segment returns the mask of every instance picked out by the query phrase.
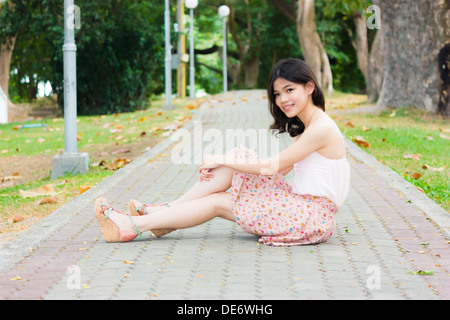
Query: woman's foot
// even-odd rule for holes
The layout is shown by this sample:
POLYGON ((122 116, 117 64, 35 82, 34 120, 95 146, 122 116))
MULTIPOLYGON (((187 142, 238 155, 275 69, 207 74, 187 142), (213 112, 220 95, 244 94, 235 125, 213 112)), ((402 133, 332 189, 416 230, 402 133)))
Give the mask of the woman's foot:
POLYGON ((141 215, 145 215, 153 213, 163 209, 170 206, 168 203, 156 204, 150 205, 143 203, 140 202, 136 200, 131 200, 128 205, 131 214, 136 216, 141 215))
POLYGON ((96 200, 95 209, 95 214, 98 221, 100 225, 104 238, 106 242, 128 242, 136 238, 139 235, 142 239, 142 236, 132 218, 131 215, 127 215, 114 209, 108 205, 105 198, 100 198, 96 200))
MULTIPOLYGON (((150 214, 157 211, 161 210, 167 207, 170 207, 168 203, 149 205, 140 202, 136 200, 131 200, 128 205, 131 215, 141 215, 150 214), (150 213, 149 210, 153 210, 150 213)), ((151 230, 154 235, 159 238, 172 232, 176 230, 177 229, 153 229, 155 230, 151 230)))

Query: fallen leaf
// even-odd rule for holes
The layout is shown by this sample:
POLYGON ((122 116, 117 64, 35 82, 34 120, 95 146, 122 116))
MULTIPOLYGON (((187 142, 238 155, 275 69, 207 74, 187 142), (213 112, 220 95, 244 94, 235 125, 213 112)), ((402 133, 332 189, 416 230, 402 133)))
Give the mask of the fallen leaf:
POLYGON ((20 190, 19 192, 23 198, 33 197, 40 196, 51 195, 55 195, 57 194, 53 188, 52 185, 44 185, 40 187, 39 188, 25 191, 24 190, 20 190))
POLYGON ((353 123, 349 121, 349 122, 346 123, 345 126, 348 127, 354 128, 355 127, 353 123))
POLYGON ((98 162, 93 164, 92 166, 95 167, 101 167, 106 165, 108 163, 104 160, 102 160, 98 162))
POLYGON ((411 174, 410 177, 417 180, 418 179, 420 179, 422 175, 421 174, 416 172, 416 173, 411 174))
POLYGON ((132 264, 135 262, 130 261, 126 261, 125 259, 124 264, 132 264))
POLYGON ((448 166, 449 165, 442 166, 444 167, 436 168, 432 167, 426 164, 425 163, 422 167, 423 169, 427 169, 433 171, 444 171, 448 166))
POLYGON ((38 138, 37 141, 38 143, 42 143, 46 140, 42 138, 38 138))
POLYGON ((8 181, 16 180, 21 178, 20 175, 16 176, 13 173, 13 176, 10 176, 0 177, 0 183, 2 183, 8 181))
POLYGON ((445 134, 440 134, 440 137, 446 139, 450 140, 450 136, 444 135, 445 134))
POLYGON ((20 215, 17 215, 13 217, 13 223, 17 223, 23 221, 24 219, 24 217, 20 215))
POLYGON ((80 194, 81 194, 85 192, 91 188, 93 186, 80 186, 80 189, 79 187, 80 194))
POLYGON ((409 273, 411 273, 415 275, 430 275, 428 276, 434 275, 434 271, 432 270, 418 270, 417 272, 409 271, 409 273))
POLYGON ((113 155, 127 153, 131 152, 131 150, 129 149, 121 149, 117 150, 111 153, 113 155))
POLYGON ((422 156, 423 155, 417 154, 410 154, 408 155, 407 155, 402 156, 406 159, 408 159, 421 160, 422 156))
POLYGON ((372 130, 371 129, 364 126, 362 126, 361 130, 365 132, 366 131, 372 130))
POLYGON ((113 161, 106 166, 105 167, 106 169, 113 170, 117 170, 123 167, 132 161, 125 159, 120 158, 113 161))
POLYGON ((353 138, 353 141, 359 146, 367 148, 370 147, 370 144, 364 140, 364 138, 360 136, 357 136, 353 138))
POLYGON ((53 197, 46 197, 41 199, 34 204, 38 205, 47 204, 58 203, 58 202, 57 198, 53 197))
POLYGON ((146 120, 146 119, 145 115, 144 117, 142 117, 137 121, 140 123, 141 123, 146 120))

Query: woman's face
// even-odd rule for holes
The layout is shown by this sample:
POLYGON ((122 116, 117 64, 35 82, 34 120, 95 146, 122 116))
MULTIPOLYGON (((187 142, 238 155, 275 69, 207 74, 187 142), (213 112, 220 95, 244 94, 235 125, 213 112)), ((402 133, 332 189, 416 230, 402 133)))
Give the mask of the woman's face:
POLYGON ((308 105, 310 98, 311 94, 314 90, 314 86, 310 83, 304 85, 291 82, 283 78, 279 78, 274 81, 273 87, 276 105, 285 113, 287 117, 292 118, 299 115, 308 105))

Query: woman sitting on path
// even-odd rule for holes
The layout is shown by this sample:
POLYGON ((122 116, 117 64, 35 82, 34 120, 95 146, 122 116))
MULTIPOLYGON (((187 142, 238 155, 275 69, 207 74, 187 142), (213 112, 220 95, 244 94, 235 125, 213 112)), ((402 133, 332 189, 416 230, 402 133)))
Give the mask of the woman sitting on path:
POLYGON ((349 193, 350 167, 347 161, 343 137, 335 122, 325 112, 325 99, 312 71, 301 59, 285 59, 274 65, 269 81, 268 90, 270 111, 274 119, 271 129, 275 129, 280 133, 289 133, 295 140, 292 145, 271 159, 261 159, 255 153, 240 147, 234 150, 231 157, 214 155, 207 156, 199 167, 200 179, 188 192, 169 204, 157 205, 146 205, 131 199, 129 206, 131 214, 124 214, 110 207, 104 198, 97 198, 95 212, 106 242, 131 241, 143 232, 151 230, 156 236, 161 236, 176 229, 182 229, 197 226, 217 217, 236 222, 244 231, 261 237, 260 241, 267 245, 282 246, 311 244, 323 242, 330 238, 335 228, 335 214, 349 193), (284 178, 291 170, 295 170, 295 177, 292 185, 284 178))

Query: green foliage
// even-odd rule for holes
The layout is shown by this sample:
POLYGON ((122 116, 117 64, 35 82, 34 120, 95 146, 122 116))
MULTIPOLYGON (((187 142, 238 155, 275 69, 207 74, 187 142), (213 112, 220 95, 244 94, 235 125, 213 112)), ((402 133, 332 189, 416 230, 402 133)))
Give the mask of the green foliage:
MULTIPOLYGON (((81 29, 76 33, 78 77, 78 113, 83 114, 104 114, 128 111, 144 108, 147 99, 152 93, 162 89, 162 81, 164 55, 163 6, 154 2, 125 0, 115 1, 111 0, 95 1, 85 1, 76 2, 82 12, 81 29)), ((60 59, 55 58, 58 66, 62 67, 62 55, 60 59)), ((59 76, 52 83, 58 83, 59 76)), ((62 82, 58 87, 62 89, 62 82)))
MULTIPOLYGON (((122 0, 110 0, 94 1, 80 0, 75 3, 81 8, 81 29, 76 31, 77 59, 78 114, 98 114, 131 111, 144 107, 152 93, 159 93, 163 90, 164 64, 164 4, 158 2, 122 0)), ((13 0, 16 4, 13 10, 10 10, 0 30, 0 37, 11 34, 17 34, 17 42, 12 61, 11 70, 15 70, 11 79, 12 97, 17 96, 16 101, 27 101, 35 98, 37 83, 41 81, 50 81, 54 91, 62 102, 63 90, 63 55, 62 48, 64 41, 63 2, 54 0, 34 1, 13 0), (23 79, 30 79, 25 83, 23 79)))
MULTIPOLYGON (((100 1, 76 0, 81 12, 81 29, 76 31, 77 58, 78 114, 98 114, 124 112, 144 108, 151 96, 161 94, 164 90, 164 1, 104 0, 100 1)), ((287 18, 268 0, 226 0, 219 2, 212 0, 202 0, 195 12, 195 49, 205 49, 222 45, 222 25, 217 10, 222 3, 230 6, 235 15, 236 39, 228 31, 228 55, 233 65, 241 64, 242 78, 236 83, 229 82, 230 90, 244 88, 244 64, 259 58, 259 70, 258 87, 265 88, 267 79, 273 64, 280 59, 291 57, 302 57, 295 23, 287 18), (248 50, 239 50, 244 45, 248 46, 248 50)), ((38 82, 50 81, 61 105, 63 100, 63 54, 62 49, 64 38, 63 2, 59 0, 12 0, 0 3, 0 39, 17 34, 11 66, 10 97, 14 102, 31 102, 35 99, 38 82), (14 3, 13 9, 7 7, 6 3, 14 3)), ((353 11, 363 11, 371 3, 366 0, 347 0, 343 1, 315 0, 317 29, 330 59, 336 89, 348 92, 362 92, 365 88, 364 78, 358 67, 355 50, 350 43, 355 38, 348 33, 356 27, 349 17, 353 11)), ((196 86, 213 94, 222 91, 222 61, 219 52, 207 55, 196 55, 196 86)), ((171 0, 171 20, 175 22, 176 0, 171 0)), ((172 43, 176 48, 177 38, 173 33, 172 43)), ((173 88, 177 84, 173 76, 173 88)), ((296 0, 289 0, 292 5, 296 0)))

